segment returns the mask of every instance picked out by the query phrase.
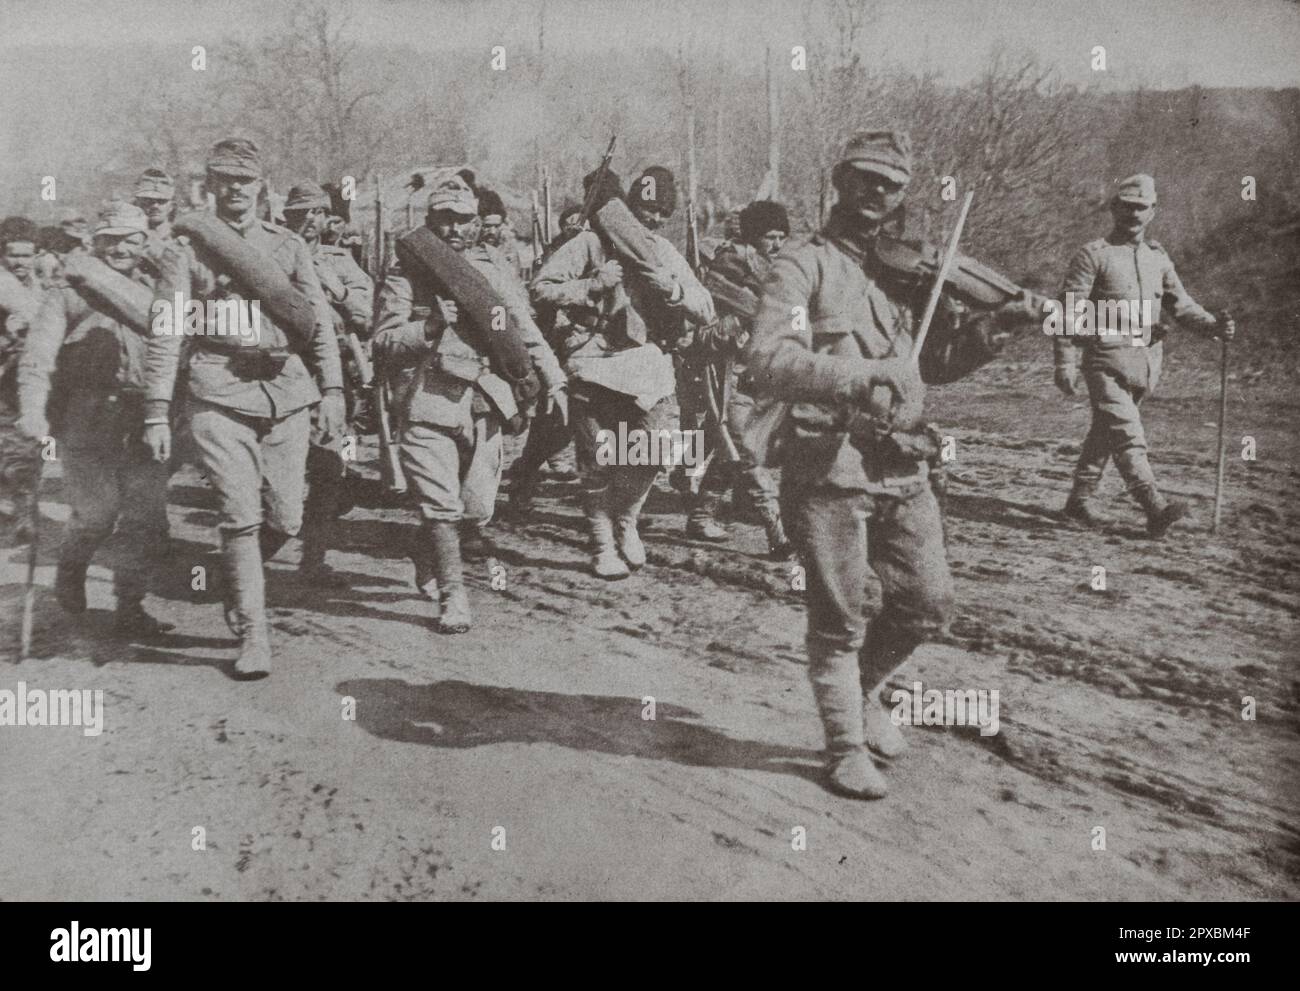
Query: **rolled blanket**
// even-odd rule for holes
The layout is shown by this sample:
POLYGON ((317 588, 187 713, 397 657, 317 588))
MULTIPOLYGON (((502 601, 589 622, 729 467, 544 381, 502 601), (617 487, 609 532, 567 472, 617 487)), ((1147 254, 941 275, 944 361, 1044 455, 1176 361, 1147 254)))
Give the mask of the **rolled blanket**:
POLYGON ((254 247, 214 214, 195 210, 177 219, 173 225, 174 232, 187 236, 200 251, 213 257, 206 261, 233 280, 247 299, 257 300, 284 332, 295 350, 306 350, 315 335, 316 315, 310 300, 292 284, 288 276, 276 262, 254 247))
POLYGON ((540 384, 522 336, 503 298, 483 274, 425 226, 421 226, 396 239, 396 252, 404 274, 430 293, 450 297, 467 317, 476 338, 487 351, 495 372, 510 383, 519 401, 526 402, 540 393, 540 384))
POLYGON ((114 270, 92 254, 76 253, 65 257, 63 268, 65 278, 93 307, 106 312, 141 334, 148 335, 151 327, 150 310, 154 295, 148 287, 114 270))

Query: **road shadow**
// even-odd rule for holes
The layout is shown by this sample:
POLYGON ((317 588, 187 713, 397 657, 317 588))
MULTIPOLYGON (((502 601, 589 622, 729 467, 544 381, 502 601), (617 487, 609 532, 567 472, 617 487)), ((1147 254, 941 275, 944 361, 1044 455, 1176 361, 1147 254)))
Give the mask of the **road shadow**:
POLYGON ((1006 500, 991 496, 954 493, 950 491, 945 498, 945 513, 955 519, 989 523, 1029 531, 1055 530, 1060 528, 1062 517, 1057 510, 1046 507, 1006 500))
POLYGON ((436 747, 463 749, 503 743, 550 744, 576 750, 669 761, 687 766, 764 771, 786 774, 821 783, 820 752, 730 737, 710 727, 687 721, 699 715, 684 707, 658 703, 654 720, 644 719, 641 699, 592 695, 575 695, 473 684, 456 679, 416 685, 396 679, 356 679, 338 683, 336 692, 357 699, 357 721, 366 731, 384 739, 436 747))

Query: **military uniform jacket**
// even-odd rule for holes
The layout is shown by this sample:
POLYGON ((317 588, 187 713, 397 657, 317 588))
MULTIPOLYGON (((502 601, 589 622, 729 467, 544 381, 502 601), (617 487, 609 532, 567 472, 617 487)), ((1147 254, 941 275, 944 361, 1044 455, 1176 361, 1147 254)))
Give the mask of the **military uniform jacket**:
MULTIPOLYGON (((230 225, 255 248, 283 269, 293 286, 310 300, 317 318, 312 338, 303 354, 292 353, 277 376, 266 380, 238 373, 231 352, 207 345, 205 336, 152 335, 146 359, 146 398, 150 402, 149 417, 162 415, 173 394, 178 371, 183 365, 188 371, 187 391, 192 398, 250 416, 280 418, 320 401, 321 394, 306 367, 310 364, 323 389, 342 388, 341 362, 331 313, 305 242, 287 228, 253 218, 241 227, 230 225)), ((155 296, 172 307, 177 291, 185 302, 244 298, 226 276, 198 258, 188 239, 181 237, 166 248, 155 296)), ((260 348, 289 348, 288 338, 262 306, 260 348)))
POLYGON ((584 230, 568 241, 547 260, 531 285, 535 300, 565 310, 574 327, 563 348, 568 373, 576 379, 588 381, 636 397, 639 404, 646 409, 675 390, 673 368, 667 353, 675 349, 688 325, 702 326, 713 322, 715 314, 711 296, 698 281, 686 261, 666 239, 654 232, 647 232, 655 248, 658 264, 673 275, 682 291, 676 302, 663 302, 661 293, 627 268, 622 293, 600 290, 595 276, 611 256, 597 233, 584 230), (639 337, 649 342, 633 354, 628 354, 627 338, 639 337), (599 306, 606 295, 617 299, 610 312, 600 317, 599 306), (625 320, 620 333, 606 333, 605 327, 625 320), (641 333, 632 324, 645 329, 641 333))
MULTIPOLYGON (((1161 368, 1163 343, 1152 340, 1152 331, 1166 312, 1174 318, 1207 329, 1213 326, 1216 319, 1189 296, 1177 274, 1171 258, 1159 243, 1151 240, 1122 241, 1108 237, 1089 241, 1071 258, 1061 293, 1073 293, 1076 300, 1150 302, 1150 325, 1142 327, 1141 334, 1094 334, 1086 336, 1060 336, 1053 342, 1057 367, 1076 368, 1111 370, 1133 387, 1154 389, 1161 368)), ((1100 308, 1097 330, 1106 321, 1100 308)), ((1067 326, 1074 318, 1068 311, 1063 315, 1067 326)))
MULTIPOLYGON (((472 329, 444 324, 433 300, 416 300, 412 284, 398 269, 388 273, 380 293, 380 315, 374 342, 375 353, 393 389, 398 416, 405 422, 448 427, 461 426, 471 414, 494 412, 506 421, 519 412, 511 385, 492 370, 491 359, 472 329)), ((481 244, 466 249, 463 257, 481 273, 501 297, 513 325, 517 328, 547 392, 564 382, 564 374, 531 315, 519 279, 509 271, 507 262, 496 252, 481 244)))
POLYGON ((336 317, 336 330, 341 333, 354 332, 364 339, 368 335, 372 312, 374 286, 371 279, 359 266, 348 249, 335 245, 325 245, 318 242, 311 253, 313 263, 321 279, 322 287, 336 317))
MULTIPOLYGON (((896 493, 927 477, 926 461, 860 450, 851 443, 847 430, 853 364, 845 359, 881 359, 910 354, 915 325, 924 309, 926 287, 905 295, 872 273, 872 260, 834 216, 825 230, 798 247, 781 252, 767 277, 751 341, 744 355, 749 375, 748 388, 761 400, 780 400, 791 404, 781 466, 796 472, 799 484, 832 486, 877 493, 896 493)), ((992 358, 997 353, 988 336, 989 319, 971 319, 954 303, 942 296, 921 359, 922 380, 933 383, 954 381, 992 358)))
MULTIPOLYGON (((108 312, 94 307, 75 288, 65 285, 48 289, 29 330, 18 373, 20 405, 23 410, 45 411, 57 364, 63 394, 57 397, 61 410, 54 425, 56 436, 67 438, 73 446, 87 448, 121 443, 123 430, 137 432, 141 427, 148 337, 108 312)), ((131 279, 152 289, 153 280, 137 267, 131 279)))
POLYGON ((143 253, 144 259, 143 266, 146 272, 157 278, 161 273, 162 260, 168 248, 175 240, 170 221, 166 221, 155 228, 150 229, 147 236, 147 240, 143 253))

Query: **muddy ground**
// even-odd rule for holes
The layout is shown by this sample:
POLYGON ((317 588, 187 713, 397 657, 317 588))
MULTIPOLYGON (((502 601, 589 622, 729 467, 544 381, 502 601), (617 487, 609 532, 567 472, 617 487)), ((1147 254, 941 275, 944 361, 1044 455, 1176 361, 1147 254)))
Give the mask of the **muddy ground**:
MULTIPOLYGON (((42 553, 35 658, 13 665, 25 548, 0 550, 1 688, 103 688, 106 729, 0 727, 0 897, 79 899, 857 898, 862 899, 1295 899, 1300 892, 1300 683, 1296 674, 1298 406, 1290 380, 1244 369, 1233 380, 1225 525, 1209 534, 1217 406, 1214 346, 1180 343, 1167 359, 1173 373, 1145 410, 1157 472, 1167 491, 1192 501, 1195 520, 1158 544, 1142 538, 1140 513, 1108 475, 1110 525, 1088 534, 1057 520, 1089 411, 1053 391, 1043 349, 1029 342, 968 381, 931 392, 929 414, 958 443, 948 502, 949 553, 961 604, 949 640, 922 648, 895 684, 1000 691, 1000 733, 984 738, 973 728, 905 727, 913 748, 887 770, 892 795, 872 804, 832 797, 819 780, 820 729, 805 674, 802 607, 787 566, 765 560, 761 530, 743 513, 729 523, 734 540, 720 550, 685 541, 678 499, 661 482, 648 507, 649 567, 613 585, 588 576, 572 480, 550 477, 534 523, 495 523, 496 560, 471 568, 476 628, 459 638, 433 635, 402 551, 414 529, 401 509, 362 505, 343 519, 330 563, 349 580, 343 589, 313 587, 294 574, 295 544, 269 569, 276 675, 252 684, 232 677, 233 642, 219 614, 211 494, 191 471, 173 480, 173 558, 148 604, 177 631, 152 645, 109 640, 110 571, 92 568, 89 615, 70 623, 52 600, 53 554, 42 553), (214 575, 206 591, 190 591, 194 565, 214 575), (1256 437, 1257 461, 1240 460, 1242 434, 1256 437), (1094 565, 1107 568, 1107 591, 1091 589, 1094 565), (1242 720, 1243 695, 1257 700, 1257 719, 1242 720), (345 699, 355 699, 355 721, 342 718, 345 699)), ((44 487, 42 539, 52 549, 65 511, 55 476, 44 487)))

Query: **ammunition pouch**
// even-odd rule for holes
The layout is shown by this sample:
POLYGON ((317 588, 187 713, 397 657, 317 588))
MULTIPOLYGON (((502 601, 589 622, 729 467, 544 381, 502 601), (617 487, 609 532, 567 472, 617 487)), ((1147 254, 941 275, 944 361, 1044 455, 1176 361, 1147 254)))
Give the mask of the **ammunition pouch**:
POLYGON ((246 347, 227 351, 230 371, 240 378, 266 381, 276 378, 282 371, 291 356, 294 352, 286 348, 249 348, 246 347))

